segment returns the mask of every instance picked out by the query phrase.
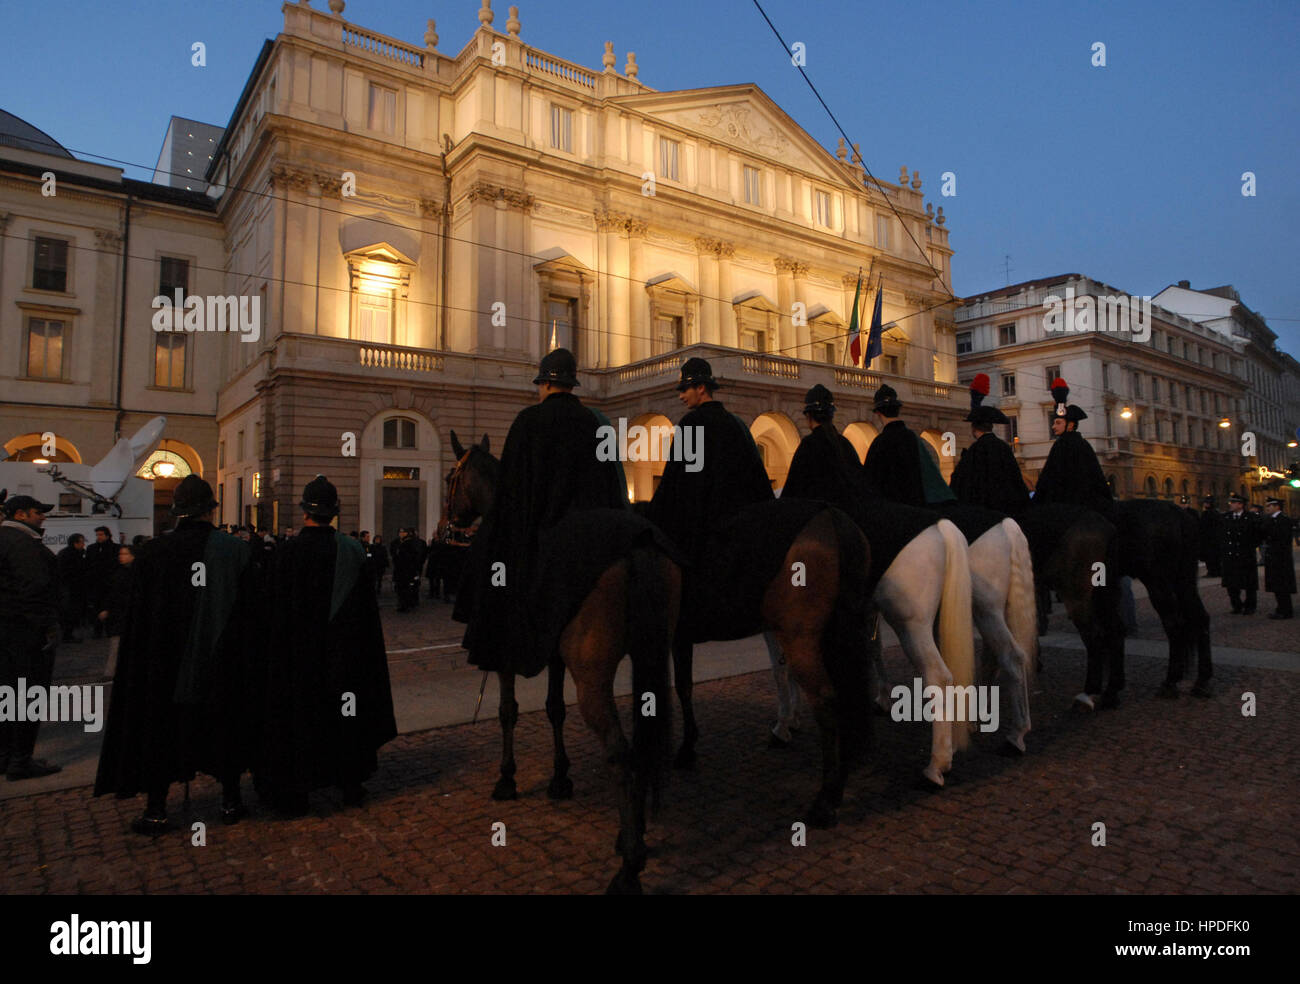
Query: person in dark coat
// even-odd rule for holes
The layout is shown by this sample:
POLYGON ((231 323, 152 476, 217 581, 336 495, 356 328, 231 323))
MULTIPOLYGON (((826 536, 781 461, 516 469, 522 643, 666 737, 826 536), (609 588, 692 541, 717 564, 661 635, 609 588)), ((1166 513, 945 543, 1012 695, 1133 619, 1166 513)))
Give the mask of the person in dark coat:
MULTIPOLYGON (((103 525, 95 528, 95 542, 86 547, 87 593, 92 612, 97 613, 104 609, 104 602, 114 573, 118 566, 118 546, 113 543, 111 530, 103 525)), ((93 638, 99 638, 105 634, 105 624, 97 618, 93 620, 93 638)))
POLYGON ((576 360, 568 350, 559 347, 542 358, 535 381, 539 402, 520 411, 512 424, 503 449, 494 501, 472 541, 468 565, 453 611, 453 619, 468 624, 463 641, 471 663, 482 669, 533 675, 548 664, 575 599, 564 593, 565 582, 584 583, 589 579, 572 574, 579 567, 598 574, 622 555, 612 542, 552 543, 552 531, 582 515, 611 510, 630 516, 626 481, 619 459, 601 454, 600 428, 610 426, 606 417, 587 407, 571 392, 578 385, 576 360))
POLYGON ((1093 448, 1077 431, 1078 423, 1088 417, 1077 405, 1067 405, 1069 388, 1063 379, 1053 380, 1051 392, 1057 402, 1051 427, 1055 442, 1039 475, 1033 498, 1034 506, 1065 503, 1084 506, 1110 517, 1113 505, 1113 496, 1093 448))
POLYGON ((155 837, 167 831, 166 803, 169 786, 204 771, 222 784, 222 819, 235 824, 245 813, 240 793, 240 777, 254 762, 259 712, 254 668, 261 666, 260 641, 266 625, 278 623, 260 607, 261 589, 248 544, 213 527, 217 505, 208 482, 190 474, 175 488, 172 513, 179 520, 173 532, 145 543, 137 557, 94 792, 125 798, 144 792, 149 796, 144 814, 131 825, 134 832, 155 837))
POLYGON ((1282 500, 1275 497, 1269 497, 1265 501, 1262 539, 1264 546, 1265 590, 1274 593, 1276 604, 1275 611, 1269 615, 1269 619, 1289 619, 1293 617, 1292 594, 1296 592, 1296 580, 1292 551, 1294 531, 1293 521, 1282 512, 1282 500))
POLYGON ((97 619, 109 641, 109 651, 105 669, 105 678, 111 682, 115 675, 121 634, 129 607, 135 549, 128 545, 115 546, 118 554, 118 566, 109 580, 107 589, 102 593, 100 603, 101 607, 97 619))
POLYGON ((1202 501, 1203 509, 1199 519, 1199 557, 1206 565, 1206 577, 1221 577, 1220 532, 1223 520, 1221 513, 1217 510, 1214 497, 1206 494, 1202 501))
MULTIPOLYGON (((53 553, 43 544, 41 535, 44 515, 54 507, 22 494, 5 500, 0 492, 0 500, 5 502, 5 519, 0 525, 0 686, 18 689, 20 678, 30 687, 49 687, 59 633, 60 614, 57 561, 53 553)), ((62 767, 34 757, 40 721, 0 721, 0 769, 12 782, 58 773, 62 767)))
POLYGON ((875 392, 873 409, 883 427, 868 449, 862 468, 865 491, 869 496, 883 498, 892 502, 918 507, 933 506, 952 501, 956 498, 926 449, 921 446, 922 439, 907 427, 899 417, 903 405, 892 387, 885 383, 875 392))
POLYGON ((804 417, 811 431, 801 441, 793 456, 781 494, 782 498, 801 498, 825 501, 835 505, 855 502, 861 498, 861 464, 851 443, 837 431, 834 422, 835 406, 831 392, 819 383, 809 390, 805 398, 804 417))
POLYGON ((392 551, 394 587, 398 598, 398 611, 406 611, 419 605, 419 584, 427 550, 423 540, 417 537, 414 529, 407 527, 399 531, 399 539, 392 551))
POLYGON ((73 534, 68 538, 67 545, 56 555, 61 602, 61 620, 64 641, 79 644, 82 640, 80 632, 85 623, 88 604, 88 576, 85 540, 83 534, 73 534))
POLYGON ((339 533, 330 525, 340 506, 336 488, 319 474, 304 490, 301 505, 305 517, 300 533, 275 553, 268 580, 269 609, 274 612, 267 655, 264 742, 258 774, 272 803, 293 816, 307 812, 309 792, 328 786, 339 786, 347 805, 360 804, 365 792, 362 782, 377 770, 377 750, 397 736, 383 630, 364 548, 359 540, 339 533))
POLYGON ((369 555, 371 559, 373 575, 374 576, 377 596, 382 594, 383 579, 387 570, 390 565, 388 548, 384 545, 382 535, 376 533, 369 547, 369 555))
POLYGON ((1222 586, 1227 590, 1233 614, 1255 615, 1257 604, 1258 576, 1256 558, 1256 548, 1261 541, 1259 519, 1245 509, 1245 498, 1234 492, 1229 498, 1230 511, 1224 516, 1220 534, 1220 547, 1222 574, 1222 586), (1244 606, 1241 597, 1243 589, 1245 593, 1244 606))
POLYGON ((994 510, 1013 517, 1021 514, 1030 501, 1023 477, 1012 449, 991 431, 994 424, 1009 424, 1008 418, 997 407, 985 406, 982 402, 989 392, 989 377, 981 372, 971 383, 971 410, 965 419, 970 424, 974 443, 962 452, 949 483, 959 502, 994 510))

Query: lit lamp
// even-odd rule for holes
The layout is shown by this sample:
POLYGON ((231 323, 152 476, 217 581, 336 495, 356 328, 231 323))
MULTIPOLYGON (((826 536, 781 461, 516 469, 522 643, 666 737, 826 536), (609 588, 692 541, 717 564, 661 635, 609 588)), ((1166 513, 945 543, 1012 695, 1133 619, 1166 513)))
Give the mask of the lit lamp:
POLYGON ((1218 426, 1225 429, 1231 427, 1230 421, 1227 417, 1223 417, 1219 422, 1218 426))
POLYGON ((1287 447, 1291 448, 1295 448, 1298 446, 1298 442, 1295 440, 1291 440, 1293 441, 1288 442, 1287 447))
POLYGON ((39 464, 39 465, 50 464, 49 459, 41 457, 43 458, 36 458, 32 460, 32 463, 39 464))
POLYGON ((1132 418, 1133 412, 1130 407, 1126 406, 1122 408, 1120 414, 1121 418, 1127 420, 1132 418))
POLYGON ((162 478, 168 478, 172 476, 176 469, 175 463, 167 460, 159 460, 152 465, 151 470, 155 476, 162 478))

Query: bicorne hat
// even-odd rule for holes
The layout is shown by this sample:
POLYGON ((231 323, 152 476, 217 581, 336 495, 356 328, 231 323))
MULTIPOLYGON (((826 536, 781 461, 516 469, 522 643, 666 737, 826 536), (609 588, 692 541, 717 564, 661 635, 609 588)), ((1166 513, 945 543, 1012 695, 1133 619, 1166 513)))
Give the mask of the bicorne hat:
POLYGON ((889 384, 884 384, 874 393, 873 410, 882 413, 887 416, 895 416, 902 407, 902 403, 899 399, 896 391, 889 384))
POLYGON ((804 413, 813 416, 824 416, 833 414, 836 408, 832 394, 823 384, 816 384, 807 391, 805 398, 804 413))
POLYGON ((708 386, 712 389, 720 388, 721 384, 713 377, 710 364, 704 359, 697 357, 692 357, 681 366, 681 377, 676 389, 680 392, 692 386, 703 384, 708 386))
POLYGON ((994 424, 1007 424, 1011 421, 996 407, 982 405, 982 401, 989 394, 990 386, 990 380, 987 374, 979 373, 972 381, 970 386, 971 410, 966 417, 966 421, 982 427, 987 428, 994 424))
POLYGON ((1056 402, 1054 417, 1062 418, 1069 422, 1077 422, 1087 419, 1087 414, 1079 407, 1075 405, 1067 405, 1066 401, 1069 394, 1069 386, 1063 379, 1058 377, 1052 383, 1050 389, 1051 394, 1056 402))
POLYGON ((577 368, 576 359, 568 349, 558 348, 546 354, 541 360, 537 376, 533 380, 534 385, 549 383, 561 386, 574 387, 579 385, 576 376, 577 368))
POLYGON ((191 518, 205 514, 218 506, 209 483, 196 475, 192 474, 185 477, 177 486, 173 495, 173 503, 170 511, 173 516, 179 518, 191 518))
POLYGON ((331 518, 339 513, 339 498, 335 486, 322 475, 319 474, 305 487, 300 505, 305 514, 316 517, 331 518))

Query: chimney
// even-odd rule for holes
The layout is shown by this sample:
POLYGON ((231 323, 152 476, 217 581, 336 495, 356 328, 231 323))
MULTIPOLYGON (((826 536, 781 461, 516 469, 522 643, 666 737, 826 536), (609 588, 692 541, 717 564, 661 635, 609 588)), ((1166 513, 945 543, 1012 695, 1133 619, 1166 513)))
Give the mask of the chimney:
POLYGON ((1190 289, 1190 280, 1180 280, 1177 285, 1178 287, 1186 289, 1190 289))

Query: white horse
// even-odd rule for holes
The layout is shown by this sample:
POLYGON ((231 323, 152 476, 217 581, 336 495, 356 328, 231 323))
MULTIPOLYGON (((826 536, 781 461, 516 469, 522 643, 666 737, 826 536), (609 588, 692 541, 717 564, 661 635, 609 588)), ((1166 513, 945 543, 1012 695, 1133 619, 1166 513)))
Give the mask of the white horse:
MULTIPOLYGON (((1038 648, 1032 565, 1026 539, 1014 520, 1005 519, 976 539, 966 550, 971 588, 967 610, 984 642, 983 683, 989 684, 999 670, 1003 676, 999 690, 1009 692, 1010 728, 1003 734, 1008 746, 1023 754, 1024 736, 1031 728, 1028 688, 1038 648)), ((937 566, 921 567, 922 561, 910 550, 915 540, 890 564, 873 598, 883 617, 895 630, 911 662, 922 673, 927 686, 939 676, 926 661, 934 651, 931 630, 934 615, 924 615, 929 601, 924 586, 937 566), (916 642, 919 633, 929 638, 929 648, 916 642)), ((800 722, 802 708, 798 689, 791 686, 776 642, 765 636, 778 692, 778 721, 773 730, 773 745, 785 745, 800 722)), ((952 677, 964 676, 959 667, 969 658, 961 645, 942 640, 942 620, 939 650, 952 677)), ((939 738, 940 724, 937 720, 934 753, 923 775, 936 785, 943 786, 944 761, 939 738)), ((880 707, 889 710, 880 646, 873 646, 880 707)), ((954 745, 964 748, 969 727, 953 722, 954 745)), ((969 641, 969 631, 961 636, 969 641)))
MULTIPOLYGON (((872 597, 875 605, 894 631, 925 686, 937 686, 946 694, 948 687, 971 687, 974 683, 974 653, 971 610, 972 586, 966 541, 955 525, 943 518, 923 530, 900 550, 881 578, 872 597), (938 620, 938 646, 935 637, 936 616, 938 620), (942 578, 932 576, 942 570, 942 578)), ((969 724, 937 719, 932 722, 932 754, 923 774, 938 787, 944 784, 943 774, 951 770, 954 750, 963 750, 969 742, 969 724)), ((778 722, 772 731, 778 745, 788 741, 792 724, 797 728, 801 711, 799 689, 791 686, 778 645, 766 638, 778 692, 778 722)))

